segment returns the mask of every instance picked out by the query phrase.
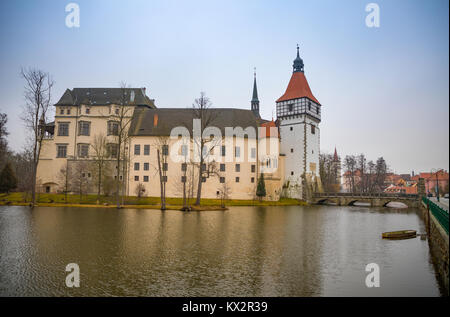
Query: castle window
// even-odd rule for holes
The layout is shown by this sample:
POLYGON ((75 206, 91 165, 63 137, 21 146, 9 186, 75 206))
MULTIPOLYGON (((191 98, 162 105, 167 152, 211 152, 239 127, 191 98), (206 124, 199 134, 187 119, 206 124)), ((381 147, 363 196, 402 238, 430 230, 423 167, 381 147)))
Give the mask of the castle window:
POLYGON ((291 171, 291 175, 294 175, 294 173, 295 172, 291 171))
POLYGON ((90 134, 90 122, 86 121, 80 121, 79 124, 79 131, 78 135, 89 136, 90 134))
POLYGON ((60 114, 63 115, 64 113, 64 109, 60 109, 60 114))
POLYGON ((181 171, 183 171, 183 172, 187 170, 187 164, 186 163, 182 163, 181 166, 181 171))
POLYGON ((256 165, 251 165, 251 172, 254 173, 255 173, 256 169, 256 165))
POLYGON ((57 145, 57 158, 66 158, 67 156, 67 145, 57 145))
POLYGON ((169 155, 169 146, 167 145, 163 145, 162 148, 162 155, 166 156, 169 155))
POLYGON ((69 123, 59 123, 58 126, 58 136, 68 136, 69 134, 69 123))
POLYGON ((86 114, 90 114, 90 108, 86 108, 85 111, 86 114))
POLYGON ((255 179, 254 177, 251 177, 251 183, 254 183, 255 179))
POLYGON ((86 158, 88 157, 89 145, 90 144, 78 144, 77 147, 78 157, 82 158, 86 158))
POLYGON ((240 179, 241 178, 237 177, 235 179, 236 183, 239 183, 240 179))
POLYGON ((185 157, 187 156, 188 152, 188 146, 185 144, 184 143, 181 147, 181 155, 185 157))
POLYGON ((256 148, 251 148, 251 158, 256 158, 256 148))
POLYGON ((150 155, 150 145, 146 144, 148 145, 144 145, 144 155, 150 155))
POLYGON ((311 125, 311 133, 314 134, 315 134, 315 126, 313 125, 311 125))
POLYGON ((293 104, 289 104, 288 107, 288 111, 291 112, 293 111, 293 104))
POLYGON ((163 163, 162 165, 163 171, 168 171, 168 163, 163 163))
MULTIPOLYGON (((162 182, 167 182, 167 178, 168 180, 167 176, 162 176, 162 182)), ((145 176, 144 177, 145 179, 145 176)))
POLYGON ((147 162, 145 163, 144 164, 144 171, 148 171, 149 169, 149 163, 147 162))
POLYGON ((220 164, 220 170, 221 172, 225 172, 225 164, 220 164))
POLYGON ((293 127, 290 127, 290 131, 293 131, 293 127))
POLYGON ((184 183, 186 182, 186 176, 181 176, 181 182, 184 183))
POLYGON ((144 182, 148 182, 149 180, 149 176, 143 176, 143 178, 144 182))
POLYGON ((118 115, 119 113, 119 108, 116 108, 115 110, 115 114, 118 115))
POLYGON ((225 183, 225 177, 220 177, 220 183, 225 183))
POLYGON ((134 147, 134 155, 140 155, 140 146, 139 144, 135 144, 134 147))
POLYGON ((139 176, 134 176, 134 180, 136 181, 139 181, 139 176))
POLYGON ((235 157, 240 157, 240 148, 241 147, 237 146, 235 148, 235 157))
POLYGON ((108 145, 107 143, 107 151, 108 157, 115 158, 117 158, 118 152, 118 145, 113 143, 109 143, 108 145))
POLYGON ((221 156, 223 156, 224 157, 226 153, 226 148, 227 147, 223 146, 221 148, 221 156))
POLYGON ((308 110, 311 111, 311 102, 308 102, 308 110))
POLYGON ((107 135, 118 135, 119 126, 118 122, 112 121, 108 121, 107 131, 107 135))
POLYGON ((134 163, 134 170, 137 171, 140 169, 140 163, 134 163))
POLYGON ((202 177, 202 182, 205 183, 206 181, 206 177, 202 177))
POLYGON ((71 114, 71 110, 69 109, 67 109, 67 115, 70 115, 71 114))
POLYGON ((235 170, 236 172, 240 172, 240 164, 236 164, 235 166, 235 170))
POLYGON ((294 152, 293 148, 291 148, 290 151, 292 154, 294 152))
POLYGON ((319 114, 319 107, 317 105, 316 109, 316 113, 319 114))

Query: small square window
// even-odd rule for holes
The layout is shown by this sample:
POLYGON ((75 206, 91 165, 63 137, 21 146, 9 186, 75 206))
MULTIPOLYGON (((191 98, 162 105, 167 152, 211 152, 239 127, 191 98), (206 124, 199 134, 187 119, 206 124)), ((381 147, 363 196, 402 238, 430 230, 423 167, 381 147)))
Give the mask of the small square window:
POLYGON ((293 149, 292 147, 290 150, 290 151, 292 154, 294 150, 293 149))
POLYGON ((236 164, 235 166, 235 170, 236 172, 240 172, 240 164, 236 164))
POLYGON ((144 176, 143 178, 144 182, 148 182, 149 180, 149 176, 144 176))
POLYGON ((86 114, 90 114, 90 108, 86 108, 85 111, 86 114))
POLYGON ((146 144, 148 145, 144 145, 144 155, 150 155, 150 145, 146 144))
POLYGON ((293 127, 290 127, 290 131, 293 131, 293 127))
POLYGON ((147 162, 145 163, 144 164, 144 171, 148 171, 149 169, 149 163, 147 162))
POLYGON ((254 183, 255 182, 255 178, 253 177, 251 177, 251 183, 254 183))
POLYGON ((294 173, 295 172, 291 171, 291 175, 294 175, 294 173))
POLYGON ((225 183, 225 177, 220 177, 220 183, 225 183))
POLYGON ((71 114, 71 110, 69 109, 67 109, 67 115, 70 115, 71 114))
POLYGON ((186 182, 186 176, 181 176, 181 182, 184 183, 186 182))
POLYGON ((251 172, 254 173, 255 173, 256 169, 256 165, 251 165, 251 172))
POLYGON ((206 181, 206 177, 202 177, 202 182, 205 183, 206 181))
POLYGON ((140 169, 140 163, 134 163, 134 170, 137 171, 140 169))
POLYGON ((239 182, 240 178, 238 177, 236 177, 235 180, 237 183, 239 182))
POLYGON ((139 176, 134 176, 134 180, 136 181, 139 181, 139 176))
POLYGON ((60 109, 60 114, 64 114, 64 109, 60 109))
POLYGON ((225 164, 220 164, 220 170, 221 172, 225 172, 225 164))

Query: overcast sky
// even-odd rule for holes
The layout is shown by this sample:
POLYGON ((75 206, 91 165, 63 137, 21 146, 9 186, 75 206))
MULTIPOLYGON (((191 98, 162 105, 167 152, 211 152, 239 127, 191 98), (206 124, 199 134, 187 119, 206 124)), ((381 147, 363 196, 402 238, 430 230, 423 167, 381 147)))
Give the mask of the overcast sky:
POLYGON ((19 117, 23 103, 23 80, 19 77, 20 66, 36 67, 51 73, 55 81, 53 102, 57 102, 66 88, 83 87, 118 87, 122 80, 134 87, 146 87, 150 97, 155 99, 157 107, 189 107, 202 90, 207 93, 215 107, 250 108, 253 79, 253 67, 257 68, 258 89, 262 116, 269 120, 275 112, 275 100, 283 94, 291 76, 296 44, 300 43, 300 52, 305 64, 305 73, 314 95, 322 103, 321 152, 333 152, 336 145, 339 155, 365 153, 370 160, 383 155, 392 170, 402 173, 425 171, 438 167, 449 169, 449 2, 445 0, 421 1, 408 0, 374 1, 380 6, 380 28, 368 28, 365 23, 367 1, 260 1, 256 0, 198 1, 110 1, 51 1, 0 1, 0 112, 8 113, 9 145, 14 150, 20 150, 24 143, 25 131, 19 117), (80 28, 67 28, 65 6, 71 2, 80 6, 80 28))

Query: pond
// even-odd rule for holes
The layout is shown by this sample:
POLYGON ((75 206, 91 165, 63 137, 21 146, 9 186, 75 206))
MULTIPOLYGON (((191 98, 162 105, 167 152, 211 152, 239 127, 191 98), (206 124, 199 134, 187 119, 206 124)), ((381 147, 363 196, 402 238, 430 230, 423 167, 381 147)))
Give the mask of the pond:
POLYGON ((427 241, 419 238, 392 241, 381 239, 381 232, 408 229, 425 232, 424 224, 419 215, 420 210, 411 208, 404 209, 332 206, 231 207, 228 211, 189 212, 130 209, 38 207, 0 206, 0 296, 412 296, 441 296, 431 260, 427 241), (70 263, 77 263, 80 269, 80 288, 66 288, 66 265, 70 263), (368 263, 377 263, 380 269, 380 287, 367 288, 365 282, 368 273, 365 269, 368 263))

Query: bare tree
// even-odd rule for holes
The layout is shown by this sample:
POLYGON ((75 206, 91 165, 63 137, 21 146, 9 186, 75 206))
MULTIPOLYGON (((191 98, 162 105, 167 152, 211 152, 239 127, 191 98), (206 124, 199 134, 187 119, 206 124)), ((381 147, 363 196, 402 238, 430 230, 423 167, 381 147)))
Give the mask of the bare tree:
POLYGON ((69 166, 69 160, 66 160, 66 166, 65 166, 60 169, 58 177, 62 186, 62 190, 65 196, 65 203, 67 203, 68 202, 67 197, 68 193, 70 190, 70 184, 71 172, 69 166))
POLYGON ((47 112, 51 103, 51 93, 54 83, 49 74, 37 69, 27 69, 21 68, 21 75, 24 80, 25 78, 24 96, 26 101, 21 118, 30 132, 33 168, 32 171, 32 206, 34 206, 36 198, 36 173, 44 134, 47 112))
POLYGON ((169 145, 169 138, 166 136, 159 136, 156 140, 154 147, 156 147, 157 155, 157 164, 156 169, 159 176, 160 188, 161 210, 166 210, 166 195, 167 173, 168 167, 169 145))
POLYGON ((357 185, 358 188, 359 186, 359 190, 362 194, 363 193, 367 191, 367 177, 366 173, 367 165, 367 161, 364 154, 361 153, 361 154, 356 157, 357 163, 357 170, 358 170, 360 174, 359 181, 357 185))
POLYGON ((143 183, 138 183, 138 184, 135 189, 135 193, 139 200, 145 193, 145 187, 143 183))
POLYGON ((88 161, 80 160, 76 161, 73 161, 73 167, 70 168, 71 191, 75 192, 75 193, 79 194, 79 199, 81 204, 83 194, 88 192, 88 189, 91 181, 89 176, 90 172, 90 165, 88 161))
POLYGON ((193 106, 194 119, 200 119, 200 129, 198 137, 194 136, 193 138, 194 146, 194 151, 197 151, 197 157, 199 161, 198 164, 198 172, 197 195, 195 205, 200 205, 202 189, 202 184, 205 177, 209 177, 211 173, 215 175, 216 169, 216 162, 209 162, 209 156, 213 153, 214 149, 222 140, 208 136, 204 136, 205 129, 212 126, 218 115, 218 111, 212 111, 211 108, 212 104, 204 92, 201 92, 199 98, 195 99, 193 106))
POLYGON ((219 186, 218 192, 219 190, 219 195, 221 202, 221 207, 224 208, 225 206, 225 200, 228 200, 231 194, 231 189, 228 183, 229 182, 224 182, 220 188, 219 186))
POLYGON ((0 169, 3 169, 3 164, 7 163, 6 162, 6 158, 8 150, 8 146, 6 137, 10 134, 9 133, 6 128, 7 120, 7 115, 4 113, 0 113, 0 169))
POLYGON ((356 159, 354 155, 347 155, 344 159, 344 166, 346 173, 345 181, 346 181, 350 188, 351 192, 355 192, 356 182, 355 178, 357 169, 357 164, 356 159))
POLYGON ((123 195, 123 185, 125 182, 125 174, 127 166, 127 157, 126 151, 129 139, 128 131, 131 120, 133 108, 131 107, 134 103, 134 92, 127 87, 126 83, 122 82, 120 86, 121 91, 118 106, 112 120, 117 123, 117 133, 116 137, 117 143, 117 149, 116 168, 117 172, 116 185, 116 200, 117 208, 120 208, 121 202, 121 195, 123 195))
POLYGON ((102 183, 104 178, 103 175, 106 168, 106 164, 108 163, 108 159, 109 155, 107 148, 107 137, 103 134, 97 134, 94 138, 92 145, 93 153, 92 159, 97 171, 96 172, 96 177, 95 177, 97 188, 97 204, 100 198, 102 187, 102 183))

